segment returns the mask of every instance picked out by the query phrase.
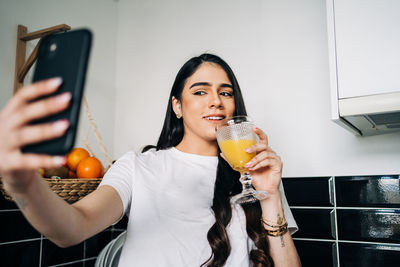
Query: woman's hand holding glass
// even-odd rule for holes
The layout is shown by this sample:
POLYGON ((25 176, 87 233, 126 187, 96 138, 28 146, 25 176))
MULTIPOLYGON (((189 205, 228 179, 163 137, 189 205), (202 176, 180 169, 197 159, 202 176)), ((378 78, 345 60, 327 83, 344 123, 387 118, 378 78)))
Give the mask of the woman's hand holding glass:
POLYGON ((253 145, 246 149, 246 153, 256 153, 252 160, 245 165, 249 170, 249 172, 252 177, 252 184, 256 190, 266 191, 270 196, 274 195, 279 192, 279 185, 281 181, 282 172, 283 164, 281 159, 279 155, 268 146, 268 137, 262 130, 258 128, 253 128, 255 133, 259 138, 259 143, 253 145))
POLYGON ((241 173, 240 180, 242 184, 242 192, 239 194, 232 197, 232 201, 236 203, 249 203, 267 198, 268 193, 264 190, 254 190, 252 183, 252 176, 247 166, 246 166, 256 155, 256 151, 244 151, 249 148, 257 145, 258 139, 256 133, 253 131, 254 125, 251 119, 246 116, 235 116, 223 121, 217 125, 217 131, 216 133, 218 144, 223 154, 224 158, 231 166, 235 170, 241 173))

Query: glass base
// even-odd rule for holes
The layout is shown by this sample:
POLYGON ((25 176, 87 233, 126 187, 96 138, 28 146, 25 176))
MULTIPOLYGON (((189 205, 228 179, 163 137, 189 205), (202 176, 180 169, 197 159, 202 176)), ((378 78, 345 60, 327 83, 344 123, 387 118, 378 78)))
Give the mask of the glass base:
POLYGON ((238 204, 249 203, 253 203, 257 201, 262 200, 267 198, 268 194, 266 191, 257 190, 259 191, 257 191, 253 189, 247 189, 249 190, 244 190, 243 192, 232 197, 231 199, 234 203, 238 204))

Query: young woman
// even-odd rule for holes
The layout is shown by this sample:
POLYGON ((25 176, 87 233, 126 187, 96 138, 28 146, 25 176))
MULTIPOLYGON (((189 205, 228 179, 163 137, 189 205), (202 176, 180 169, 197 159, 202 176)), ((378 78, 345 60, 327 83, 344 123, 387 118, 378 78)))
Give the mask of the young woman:
POLYGON ((71 95, 67 94, 34 103, 29 101, 55 91, 62 81, 53 79, 28 86, 19 91, 0 113, 0 141, 0 170, 6 190, 10 193, 25 216, 35 228, 61 247, 77 244, 118 221, 125 213, 129 213, 127 237, 120 259, 120 266, 301 266, 290 232, 296 231, 297 227, 286 201, 281 184, 282 160, 268 145, 268 138, 262 130, 255 128, 254 132, 259 136, 260 142, 246 150, 257 154, 248 165, 255 189, 268 191, 268 198, 257 203, 238 205, 230 202, 230 197, 240 192, 239 175, 222 159, 216 140, 215 126, 222 119, 237 115, 247 115, 238 83, 230 67, 219 57, 209 54, 204 54, 187 61, 178 73, 172 88, 163 128, 157 146, 147 146, 142 153, 128 152, 111 167, 96 191, 70 206, 52 192, 36 171, 38 167, 54 167, 64 163, 64 158, 45 155, 22 154, 20 149, 23 145, 57 137, 63 134, 68 126, 68 122, 62 121, 46 125, 28 126, 28 121, 62 111, 67 107, 71 95))

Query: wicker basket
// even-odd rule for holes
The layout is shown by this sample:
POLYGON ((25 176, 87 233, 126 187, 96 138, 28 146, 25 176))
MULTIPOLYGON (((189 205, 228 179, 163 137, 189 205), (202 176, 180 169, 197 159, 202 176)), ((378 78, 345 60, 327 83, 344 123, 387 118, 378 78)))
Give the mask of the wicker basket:
MULTIPOLYGON (((62 198, 66 201, 71 204, 79 200, 88 194, 94 191, 102 180, 101 178, 97 179, 57 179, 53 178, 53 179, 44 178, 49 185, 52 191, 53 191, 62 198)), ((12 199, 5 191, 0 177, 0 190, 3 195, 5 199, 12 201, 12 199)))

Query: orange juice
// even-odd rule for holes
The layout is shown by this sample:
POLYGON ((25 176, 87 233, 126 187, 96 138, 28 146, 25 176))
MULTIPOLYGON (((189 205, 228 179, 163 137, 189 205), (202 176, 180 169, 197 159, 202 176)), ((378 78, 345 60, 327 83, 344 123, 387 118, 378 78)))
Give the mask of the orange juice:
POLYGON ((236 171, 243 172, 247 171, 247 168, 243 167, 247 163, 255 156, 255 153, 248 153, 244 151, 247 148, 255 144, 256 144, 256 140, 243 139, 241 140, 226 140, 219 142, 220 148, 224 156, 229 163, 236 171))

